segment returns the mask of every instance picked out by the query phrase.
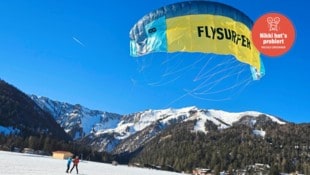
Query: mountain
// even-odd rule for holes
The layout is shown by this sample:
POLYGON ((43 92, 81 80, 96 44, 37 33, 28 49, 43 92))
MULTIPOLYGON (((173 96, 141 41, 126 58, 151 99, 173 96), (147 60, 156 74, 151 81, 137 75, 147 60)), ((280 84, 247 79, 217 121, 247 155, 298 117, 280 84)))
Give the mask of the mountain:
POLYGON ((46 97, 38 97, 34 95, 30 95, 30 98, 36 102, 42 109, 50 113, 61 127, 63 127, 67 133, 68 133, 76 140, 80 139, 84 137, 89 134, 94 133, 98 131, 104 130, 116 127, 117 124, 120 120, 122 116, 117 114, 107 112, 103 112, 98 110, 91 110, 78 104, 74 105, 68 103, 55 101, 50 99, 46 97))
POLYGON ((92 145, 92 147, 99 151, 107 151, 115 154, 128 153, 132 153, 138 150, 145 144, 169 127, 177 124, 181 125, 186 122, 191 121, 195 121, 195 125, 189 129, 193 132, 201 132, 207 134, 211 126, 220 131, 231 127, 234 125, 239 125, 243 124, 252 128, 254 134, 262 137, 266 134, 262 126, 266 123, 275 123, 281 125, 287 123, 282 120, 273 116, 257 112, 252 111, 236 113, 227 112, 219 110, 211 110, 199 109, 195 106, 178 109, 148 110, 127 115, 123 115, 95 110, 91 110, 78 104, 74 105, 63 102, 54 101, 46 97, 39 97, 32 94, 30 97, 44 110, 52 114, 55 119, 65 131, 71 135, 74 139, 86 144, 92 145))
POLYGON ((134 152, 122 153, 120 156, 120 160, 128 161, 133 164, 142 163, 146 166, 155 167, 173 167, 174 170, 189 172, 195 168, 200 167, 213 170, 217 175, 219 171, 224 170, 231 173, 237 174, 236 170, 243 173, 247 170, 247 174, 259 174, 259 170, 255 168, 256 165, 267 167, 264 174, 280 174, 281 171, 286 173, 298 171, 302 174, 310 174, 310 157, 309 153, 310 147, 309 145, 310 141, 310 124, 292 124, 294 123, 279 124, 268 119, 264 116, 256 117, 256 121, 254 125, 247 125, 249 117, 247 116, 242 120, 225 129, 218 129, 217 125, 211 122, 207 122, 205 126, 208 130, 207 134, 190 130, 196 126, 198 120, 190 120, 180 124, 172 125, 150 140, 134 152))
POLYGON ((310 172, 309 146, 310 140, 310 124, 296 124, 285 121, 277 117, 256 111, 248 111, 235 113, 212 109, 200 109, 194 106, 175 109, 147 110, 125 115, 118 114, 89 109, 80 105, 73 105, 52 100, 45 97, 38 97, 32 94, 31 98, 43 109, 50 112, 61 126, 78 142, 84 145, 89 145, 95 150, 102 152, 106 151, 113 155, 113 159, 121 163, 166 170, 191 172, 196 166, 211 169, 216 173, 224 170, 230 172, 237 170, 250 172, 255 175, 256 166, 263 166, 267 168, 265 174, 279 174, 279 172, 310 172))
MULTIPOLYGON (((36 146, 51 151, 56 148, 68 149, 86 156, 90 159, 103 161, 116 160, 121 163, 126 163, 159 169, 190 172, 196 167, 210 168, 216 172, 223 170, 232 171, 238 169, 246 169, 254 172, 252 164, 267 164, 271 172, 292 172, 297 170, 303 172, 310 172, 309 146, 310 140, 310 124, 296 124, 284 121, 278 117, 255 111, 250 111, 235 113, 212 109, 200 109, 194 106, 175 109, 146 110, 126 115, 122 115, 98 110, 93 110, 78 104, 71 104, 52 100, 46 97, 40 97, 33 95, 28 96, 4 81, 0 81, 0 136, 4 131, 28 136, 27 140, 19 139, 20 146, 36 143, 42 145, 36 146), (68 139, 67 132, 75 142, 56 142, 48 137, 44 138, 30 136, 43 134, 60 138, 68 139), (39 142, 44 139, 44 146, 39 142), (106 155, 105 151, 111 153, 106 155)), ((0 138, 1 143, 10 146, 17 137, 0 138)))
POLYGON ((130 117, 140 121, 135 123, 131 121, 131 125, 135 128, 142 126, 143 129, 140 129, 135 133, 126 138, 118 145, 114 151, 114 153, 135 152, 137 149, 136 145, 140 145, 137 147, 139 148, 143 145, 168 128, 173 128, 177 126, 184 127, 188 131, 196 133, 199 132, 206 134, 208 134, 211 130, 220 131, 224 130, 236 125, 244 125, 249 126, 252 130, 253 134, 263 137, 265 136, 265 132, 262 126, 266 123, 273 123, 281 125, 287 123, 273 116, 257 112, 250 111, 246 112, 235 113, 227 112, 219 110, 209 110, 199 109, 196 107, 189 107, 187 108, 176 109, 154 110, 145 111, 143 112, 134 114, 130 117), (189 122, 193 123, 191 127, 186 127, 186 123, 190 123, 189 122))
POLYGON ((2 80, 0 80, 0 128, 6 128, 6 131, 17 134, 26 136, 29 135, 38 135, 42 134, 47 135, 63 140, 70 140, 70 138, 64 131, 57 123, 49 113, 43 110, 27 95, 22 92, 13 86, 9 84, 2 80))

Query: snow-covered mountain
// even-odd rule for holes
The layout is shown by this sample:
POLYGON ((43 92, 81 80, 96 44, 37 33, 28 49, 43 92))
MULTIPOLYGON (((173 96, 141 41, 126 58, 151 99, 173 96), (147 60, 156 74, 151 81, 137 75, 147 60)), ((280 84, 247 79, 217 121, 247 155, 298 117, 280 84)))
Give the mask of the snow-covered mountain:
POLYGON ((105 112, 97 110, 91 110, 78 104, 73 105, 68 103, 56 101, 50 99, 46 97, 39 97, 34 95, 30 95, 31 99, 35 101, 42 109, 50 113, 65 131, 71 135, 74 140, 80 139, 90 134, 100 132, 104 130, 107 130, 116 128, 122 117, 121 115, 112 113, 105 112))
POLYGON ((55 119, 75 140, 79 140, 91 145, 98 150, 118 153, 127 152, 133 152, 159 134, 166 128, 175 124, 181 124, 188 121, 195 121, 195 125, 192 129, 192 131, 209 133, 205 123, 212 123, 220 130, 228 128, 234 125, 245 124, 253 128, 253 134, 264 137, 266 133, 261 127, 264 123, 270 122, 280 124, 285 124, 285 122, 276 117, 259 112, 251 111, 235 113, 210 109, 211 110, 200 109, 194 106, 176 109, 147 110, 127 115, 123 115, 95 110, 91 110, 78 104, 74 105, 62 102, 55 101, 45 97, 38 97, 32 94, 31 97, 40 107, 53 115, 55 119))

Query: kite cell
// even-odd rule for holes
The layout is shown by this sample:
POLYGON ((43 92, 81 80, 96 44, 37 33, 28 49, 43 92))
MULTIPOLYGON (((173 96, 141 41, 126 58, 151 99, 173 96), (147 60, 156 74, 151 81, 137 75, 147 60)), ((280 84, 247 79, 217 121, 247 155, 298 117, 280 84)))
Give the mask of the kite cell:
POLYGON ((256 80, 260 78, 264 75, 264 68, 260 58, 260 54, 253 44, 251 37, 251 30, 253 22, 250 18, 240 11, 230 6, 221 3, 209 1, 186 1, 165 6, 147 14, 134 25, 130 32, 130 55, 134 57, 142 56, 154 52, 162 52, 173 53, 177 52, 200 53, 209 53, 221 55, 231 55, 240 62, 250 65, 253 79, 256 80))

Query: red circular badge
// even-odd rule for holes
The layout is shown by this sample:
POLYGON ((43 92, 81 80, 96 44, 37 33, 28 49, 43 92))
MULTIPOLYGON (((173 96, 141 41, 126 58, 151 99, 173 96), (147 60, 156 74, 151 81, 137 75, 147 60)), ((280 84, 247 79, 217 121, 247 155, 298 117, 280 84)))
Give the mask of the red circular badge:
POLYGON ((277 13, 267 13, 259 18, 254 24, 252 31, 252 36, 253 42, 256 47, 262 54, 273 57, 279 56, 285 54, 292 46, 294 42, 295 38, 295 31, 294 27, 292 23, 288 18, 281 14, 277 13))

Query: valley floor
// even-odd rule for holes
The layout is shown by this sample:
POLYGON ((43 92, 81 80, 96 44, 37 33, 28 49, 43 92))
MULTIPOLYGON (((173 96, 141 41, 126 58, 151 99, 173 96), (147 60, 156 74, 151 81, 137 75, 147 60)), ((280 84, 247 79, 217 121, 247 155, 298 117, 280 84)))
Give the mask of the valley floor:
MULTIPOLYGON (((30 154, 19 153, 0 151, 0 175, 41 175, 45 174, 52 175, 59 175, 63 174, 66 175, 65 171, 66 169, 66 160, 55 159, 50 156, 45 156, 30 154)), ((143 168, 131 167, 124 165, 119 165, 115 166, 111 164, 86 161, 82 160, 79 164, 79 174, 82 175, 180 175, 180 173, 176 173, 172 172, 155 170, 151 169, 143 168)), ((72 174, 76 174, 75 168, 72 172, 72 174)))

